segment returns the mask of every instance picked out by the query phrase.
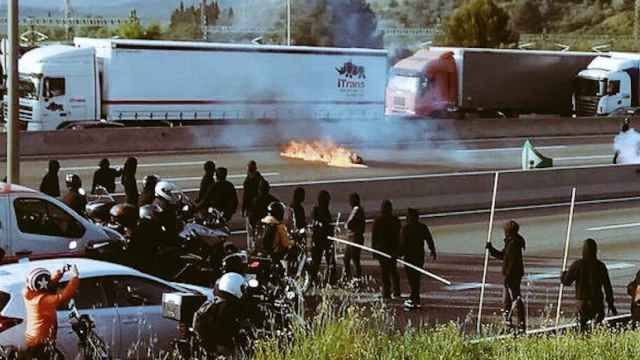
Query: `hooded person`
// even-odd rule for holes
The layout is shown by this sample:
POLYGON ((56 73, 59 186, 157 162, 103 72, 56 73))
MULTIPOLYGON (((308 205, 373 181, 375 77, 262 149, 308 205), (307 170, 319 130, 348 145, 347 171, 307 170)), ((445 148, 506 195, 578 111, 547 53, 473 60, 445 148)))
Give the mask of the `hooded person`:
POLYGON ((233 184, 227 180, 227 175, 228 171, 225 167, 216 168, 215 175, 216 182, 210 186, 203 199, 195 206, 200 209, 212 207, 222 212, 226 221, 229 221, 237 209, 238 203, 237 193, 233 184))
MULTIPOLYGON (((361 203, 360 197, 358 193, 352 193, 349 197, 349 202, 352 209, 350 214, 345 224, 347 232, 348 241, 362 245, 364 244, 364 236, 366 224, 365 213, 361 203)), ((354 265, 356 278, 360 278, 362 275, 361 265, 360 261, 361 249, 353 246, 347 246, 344 256, 345 276, 349 280, 352 276, 351 262, 354 265)))
POLYGON ((247 173, 243 183, 242 212, 243 217, 248 215, 254 199, 258 195, 261 182, 265 180, 260 173, 257 168, 257 163, 253 160, 248 163, 247 168, 247 173))
POLYGON ((618 314, 614 304, 613 290, 608 272, 605 264, 597 258, 597 244, 595 240, 591 239, 586 239, 583 244, 582 258, 573 262, 569 269, 561 273, 561 282, 566 286, 571 286, 575 281, 577 313, 581 331, 587 330, 587 323, 591 320, 594 324, 598 324, 603 321, 605 316, 604 301, 606 300, 609 311, 614 315, 618 314))
POLYGON ((293 195, 292 200, 289 206, 288 217, 288 225, 290 230, 294 232, 306 228, 307 224, 306 215, 304 206, 304 202, 306 198, 306 193, 303 187, 297 187, 294 191, 293 195))
POLYGON ((110 163, 108 159, 105 158, 100 161, 99 165, 99 169, 95 171, 92 185, 91 194, 96 194, 96 190, 99 186, 103 187, 110 193, 114 193, 116 190, 116 178, 122 176, 122 170, 116 169, 110 167, 110 163))
POLYGON ((76 174, 68 174, 65 176, 65 180, 67 191, 63 198, 63 202, 73 210, 81 216, 85 216, 86 213, 87 197, 84 190, 82 188, 82 183, 80 177, 76 174))
POLYGON ((50 160, 48 164, 48 171, 45 175, 41 183, 40 188, 40 192, 44 193, 52 197, 58 197, 61 195, 59 182, 58 173, 60 169, 60 163, 56 160, 50 160))
POLYGON ((521 293, 521 283, 524 272, 523 252, 527 246, 525 240, 519 233, 519 224, 512 220, 504 224, 504 246, 503 250, 496 250, 490 242, 485 245, 492 257, 503 260, 502 269, 502 273, 504 277, 504 296, 503 313, 505 321, 510 328, 512 325, 512 319, 513 311, 517 309, 518 315, 518 329, 523 332, 526 330, 526 322, 524 304, 521 293))
POLYGON ((206 161, 203 167, 205 172, 201 180, 198 195, 198 201, 202 201, 205 197, 209 188, 213 185, 215 181, 214 177, 216 172, 216 164, 212 161, 206 161))
POLYGON ((393 296, 400 299, 400 283, 396 259, 400 254, 400 246, 399 241, 401 226, 400 220, 393 214, 393 207, 390 200, 384 200, 381 205, 381 213, 374 221, 372 231, 372 245, 373 249, 378 250, 395 258, 391 259, 377 255, 376 256, 379 262, 382 272, 382 294, 384 299, 391 299, 391 284, 393 287, 393 296))
POLYGON ((248 223, 252 234, 257 235, 260 231, 261 221, 267 214, 269 204, 280 201, 269 192, 271 188, 267 180, 264 179, 260 182, 258 194, 252 201, 251 205, 247 211, 248 223))
MULTIPOLYGON (((402 245, 402 251, 405 261, 420 268, 424 266, 425 251, 424 248, 425 241, 430 251, 431 256, 435 262, 437 256, 433 238, 428 226, 419 221, 419 214, 417 210, 409 208, 407 214, 407 219, 406 224, 401 228, 400 241, 402 245)), ((411 290, 410 300, 405 301, 404 306, 409 309, 421 308, 420 291, 420 286, 421 274, 415 270, 408 267, 405 267, 407 277, 411 290)))
POLYGON ((327 191, 323 190, 318 193, 317 204, 312 210, 311 216, 313 231, 312 240, 313 244, 312 251, 311 278, 313 282, 316 282, 323 256, 329 269, 329 280, 332 283, 337 272, 335 260, 333 242, 328 238, 334 234, 333 218, 329 208, 331 199, 330 195, 327 191))
POLYGON ((133 157, 129 157, 125 162, 123 169, 122 174, 121 182, 124 188, 125 196, 125 202, 134 206, 138 206, 139 195, 136 178, 137 164, 137 159, 133 157))

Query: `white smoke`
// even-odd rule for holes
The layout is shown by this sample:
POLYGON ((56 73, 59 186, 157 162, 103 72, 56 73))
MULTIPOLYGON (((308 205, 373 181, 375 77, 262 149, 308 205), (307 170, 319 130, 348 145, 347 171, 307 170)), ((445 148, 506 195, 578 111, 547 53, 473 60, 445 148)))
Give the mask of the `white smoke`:
POLYGON ((617 164, 640 164, 640 134, 633 128, 625 132, 621 132, 615 136, 613 148, 618 155, 617 164))

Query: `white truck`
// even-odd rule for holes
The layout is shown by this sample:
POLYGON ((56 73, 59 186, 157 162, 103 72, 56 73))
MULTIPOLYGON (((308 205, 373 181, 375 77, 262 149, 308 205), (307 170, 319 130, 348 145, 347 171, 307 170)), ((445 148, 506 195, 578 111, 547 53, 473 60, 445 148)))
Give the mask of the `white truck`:
POLYGON ((184 42, 76 38, 73 46, 57 45, 45 46, 26 53, 19 61, 20 81, 20 119, 27 123, 27 130, 54 130, 72 123, 103 120, 116 122, 141 124, 154 122, 183 123, 221 120, 293 119, 381 119, 384 115, 384 102, 387 73, 387 52, 382 50, 243 45, 184 42))
POLYGON ((596 57, 585 69, 578 73, 575 83, 574 92, 574 110, 577 115, 584 116, 605 115, 611 113, 620 108, 640 105, 640 54, 612 52, 608 54, 596 57))
POLYGON ((111 241, 121 241, 121 237, 112 230, 97 225, 87 220, 59 201, 44 194, 25 187, 0 183, 0 246, 6 254, 6 259, 35 256, 82 255, 88 247, 103 245, 111 241))

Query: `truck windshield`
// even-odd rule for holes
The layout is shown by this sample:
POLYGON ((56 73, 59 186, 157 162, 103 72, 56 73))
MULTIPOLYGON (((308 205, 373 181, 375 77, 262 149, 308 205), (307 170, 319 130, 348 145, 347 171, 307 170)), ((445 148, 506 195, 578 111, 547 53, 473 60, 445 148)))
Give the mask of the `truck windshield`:
POLYGON ((576 94, 579 96, 602 96, 603 94, 604 85, 603 82, 606 83, 606 80, 599 80, 584 78, 577 78, 576 83, 576 94))
POLYGON ((414 93, 418 91, 419 84, 421 79, 417 77, 401 76, 393 76, 389 82, 389 87, 396 90, 400 90, 412 92, 414 93))
POLYGON ((34 99, 38 99, 37 92, 37 88, 34 82, 31 78, 25 77, 20 77, 19 84, 19 95, 21 98, 34 99))

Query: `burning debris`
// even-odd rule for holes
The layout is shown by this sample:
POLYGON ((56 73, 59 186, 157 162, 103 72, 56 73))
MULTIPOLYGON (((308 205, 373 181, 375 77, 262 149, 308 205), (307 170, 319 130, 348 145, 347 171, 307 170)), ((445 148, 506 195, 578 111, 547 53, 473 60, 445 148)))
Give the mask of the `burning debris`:
POLYGON ((289 142, 283 149, 281 153, 282 157, 298 159, 315 162, 324 162, 330 166, 348 168, 366 168, 363 159, 357 154, 348 148, 337 146, 334 142, 327 140, 319 140, 307 142, 294 140, 289 142))

